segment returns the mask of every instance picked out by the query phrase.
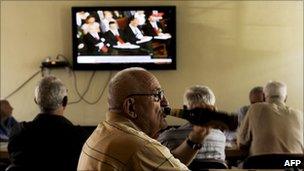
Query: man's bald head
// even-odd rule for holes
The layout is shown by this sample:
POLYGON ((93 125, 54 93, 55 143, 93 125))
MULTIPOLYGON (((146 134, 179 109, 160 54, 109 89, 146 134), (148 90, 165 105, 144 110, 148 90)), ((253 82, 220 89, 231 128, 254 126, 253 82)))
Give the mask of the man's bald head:
POLYGON ((125 69, 117 73, 111 80, 109 84, 109 93, 108 97, 109 111, 112 112, 121 112, 124 100, 126 99, 128 95, 139 93, 149 93, 148 90, 158 87, 159 87, 159 83, 156 77, 152 74, 143 68, 134 67, 132 68, 125 69))

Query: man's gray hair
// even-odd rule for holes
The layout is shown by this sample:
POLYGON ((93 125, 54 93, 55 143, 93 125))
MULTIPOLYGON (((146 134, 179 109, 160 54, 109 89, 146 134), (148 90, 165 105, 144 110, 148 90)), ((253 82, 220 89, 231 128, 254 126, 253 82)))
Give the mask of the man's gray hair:
POLYGON ((267 83, 264 89, 265 97, 268 99, 276 99, 282 102, 286 99, 287 93, 287 87, 285 83, 276 81, 271 81, 267 83))
POLYGON ((63 99, 67 94, 67 90, 65 86, 60 79, 59 79, 54 76, 46 76, 40 80, 35 90, 35 98, 38 105, 41 111, 53 111, 57 109, 62 105, 63 99))
POLYGON ((185 91, 184 96, 184 105, 188 105, 189 106, 195 104, 201 104, 214 105, 216 100, 215 97, 215 96, 211 89, 208 87, 206 86, 197 85, 190 87, 185 91))

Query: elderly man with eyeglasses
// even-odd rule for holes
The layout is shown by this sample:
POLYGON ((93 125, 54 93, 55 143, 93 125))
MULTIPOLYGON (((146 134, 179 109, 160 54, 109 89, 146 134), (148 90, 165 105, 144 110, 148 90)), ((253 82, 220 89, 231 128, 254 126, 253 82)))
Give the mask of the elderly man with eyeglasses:
POLYGON ((209 132, 208 128, 198 126, 193 129, 188 136, 189 139, 185 140, 177 149, 173 155, 168 148, 162 145, 155 139, 161 129, 165 128, 167 125, 163 112, 163 108, 168 105, 168 103, 161 88, 160 84, 155 76, 149 72, 141 68, 130 68, 118 72, 112 79, 109 84, 109 91, 108 100, 109 110, 106 121, 100 123, 96 129, 89 138, 84 145, 80 157, 78 165, 78 170, 130 170, 189 170, 186 166, 190 163, 198 152, 198 149, 193 149, 188 145, 187 140, 196 143, 201 143, 209 132))

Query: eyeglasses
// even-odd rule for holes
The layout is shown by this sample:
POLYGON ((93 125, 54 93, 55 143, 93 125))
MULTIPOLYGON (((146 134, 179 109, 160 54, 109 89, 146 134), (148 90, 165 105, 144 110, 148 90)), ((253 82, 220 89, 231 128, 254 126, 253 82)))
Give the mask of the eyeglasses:
POLYGON ((157 102, 161 101, 164 97, 164 90, 160 89, 156 89, 155 92, 156 93, 152 93, 148 94, 150 93, 144 94, 146 93, 131 94, 126 97, 128 98, 134 96, 153 96, 154 99, 152 99, 156 102, 157 102))

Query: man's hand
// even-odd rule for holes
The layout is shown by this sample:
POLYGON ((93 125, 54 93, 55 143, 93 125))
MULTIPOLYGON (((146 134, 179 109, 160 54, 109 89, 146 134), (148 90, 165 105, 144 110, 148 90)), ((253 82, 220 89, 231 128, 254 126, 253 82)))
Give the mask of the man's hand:
MULTIPOLYGON (((193 125, 193 128, 189 135, 189 139, 194 142, 198 143, 202 143, 202 142, 207 135, 209 134, 210 130, 210 125, 203 126, 193 125)), ((197 108, 201 108, 208 109, 212 111, 216 111, 216 110, 215 106, 204 104, 194 104, 189 107, 192 109, 197 108)))
POLYGON ((210 127, 202 126, 193 125, 193 129, 192 130, 189 134, 189 139, 192 141, 196 143, 202 143, 202 142, 209 133, 210 131, 210 127))
MULTIPOLYGON (((187 139, 185 139, 185 141, 180 145, 178 147, 171 151, 173 155, 186 165, 189 165, 195 157, 197 154, 199 150, 197 149, 192 149, 187 143, 187 139)), ((198 126, 194 125, 192 130, 189 134, 188 137, 190 140, 191 141, 198 144, 201 144, 202 142, 209 133, 209 127, 198 126)))

